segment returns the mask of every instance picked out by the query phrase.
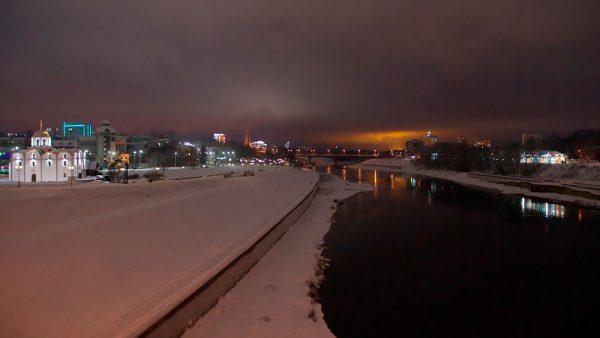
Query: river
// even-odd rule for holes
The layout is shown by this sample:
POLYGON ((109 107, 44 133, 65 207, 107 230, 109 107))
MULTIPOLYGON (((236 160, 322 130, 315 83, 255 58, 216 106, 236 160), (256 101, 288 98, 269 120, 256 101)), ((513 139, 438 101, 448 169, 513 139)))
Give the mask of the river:
POLYGON ((328 328, 339 338, 350 337, 482 337, 599 336, 600 296, 600 213, 593 210, 477 190, 441 180, 395 174, 389 172, 320 166, 317 171, 341 176, 350 181, 369 183, 375 186, 375 191, 357 194, 339 205, 330 230, 325 237, 323 256, 328 262, 318 294, 328 328))

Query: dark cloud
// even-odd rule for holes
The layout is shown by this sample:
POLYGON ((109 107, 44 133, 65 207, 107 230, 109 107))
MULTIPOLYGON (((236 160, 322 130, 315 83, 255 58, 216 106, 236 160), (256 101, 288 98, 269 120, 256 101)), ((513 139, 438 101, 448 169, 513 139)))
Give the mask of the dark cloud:
POLYGON ((91 120, 96 123, 108 117, 121 131, 170 130, 201 135, 216 129, 239 135, 247 124, 255 135, 278 142, 287 138, 306 142, 323 133, 438 129, 450 136, 458 134, 492 136, 502 138, 513 137, 523 130, 561 132, 580 127, 598 127, 600 120, 600 5, 599 1, 511 0, 476 1, 458 0, 295 1, 277 0, 231 1, 0 1, 0 121, 3 129, 31 128, 40 117, 55 125, 63 119, 91 120))

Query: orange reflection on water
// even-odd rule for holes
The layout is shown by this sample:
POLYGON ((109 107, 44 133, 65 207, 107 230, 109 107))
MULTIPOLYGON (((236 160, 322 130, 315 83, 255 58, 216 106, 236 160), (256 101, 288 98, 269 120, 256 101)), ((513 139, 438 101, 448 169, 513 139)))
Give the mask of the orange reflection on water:
POLYGON ((374 193, 374 197, 377 198, 378 196, 378 185, 377 170, 375 170, 373 171, 373 175, 374 193))
POLYGON ((390 174, 390 185, 392 190, 395 190, 395 184, 394 175, 392 174, 390 174))
POLYGON ((583 219, 583 214, 582 210, 578 210, 578 220, 581 222, 583 219))

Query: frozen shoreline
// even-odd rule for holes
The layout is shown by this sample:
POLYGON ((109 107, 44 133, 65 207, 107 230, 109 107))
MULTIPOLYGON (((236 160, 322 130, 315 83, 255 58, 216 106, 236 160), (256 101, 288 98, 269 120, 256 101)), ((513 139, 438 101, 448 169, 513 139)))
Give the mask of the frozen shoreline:
POLYGON ((469 176, 467 172, 458 172, 446 170, 425 169, 417 167, 409 160, 399 159, 371 159, 358 164, 351 165, 350 168, 358 168, 372 170, 390 171, 424 176, 451 181, 463 185, 475 188, 496 191, 504 194, 515 195, 530 197, 556 202, 570 203, 586 207, 596 208, 600 208, 600 200, 596 200, 570 195, 554 193, 531 192, 529 189, 492 182, 486 179, 477 178, 469 176))
POLYGON ((241 281, 221 299, 219 303, 206 315, 199 320, 183 337, 189 338, 202 337, 282 337, 286 336, 297 337, 333 337, 323 320, 320 304, 314 303, 308 294, 310 282, 317 282, 315 274, 320 255, 320 245, 330 226, 330 219, 335 211, 336 200, 342 200, 362 191, 373 190, 370 185, 347 182, 336 176, 322 176, 319 189, 311 205, 304 214, 241 281))

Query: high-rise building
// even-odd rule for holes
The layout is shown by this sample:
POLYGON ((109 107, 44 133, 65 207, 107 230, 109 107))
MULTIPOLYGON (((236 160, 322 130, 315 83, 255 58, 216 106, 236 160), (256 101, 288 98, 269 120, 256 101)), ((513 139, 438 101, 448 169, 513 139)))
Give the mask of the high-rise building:
POLYGON ((213 136, 214 140, 218 143, 224 144, 226 141, 226 135, 222 133, 214 133, 213 136))
POLYGON ((118 133, 111 125, 109 121, 104 120, 99 128, 96 129, 96 159, 99 166, 105 168, 111 163, 117 159, 120 154, 126 152, 127 141, 127 137, 118 133))
POLYGON ((64 137, 67 138, 77 139, 80 136, 93 136, 93 128, 91 124, 80 123, 76 122, 63 122, 62 127, 62 132, 64 137))

